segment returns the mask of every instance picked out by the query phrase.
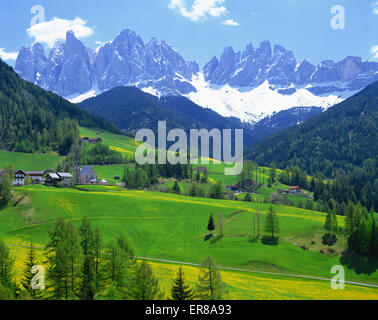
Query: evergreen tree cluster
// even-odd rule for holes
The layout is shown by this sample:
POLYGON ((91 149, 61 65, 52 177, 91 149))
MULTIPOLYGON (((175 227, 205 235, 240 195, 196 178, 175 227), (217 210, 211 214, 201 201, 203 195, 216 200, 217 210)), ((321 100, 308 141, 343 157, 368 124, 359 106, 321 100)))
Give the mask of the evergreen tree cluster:
POLYGON ((21 79, 13 70, 13 69, 0 60, 0 149, 11 151, 28 152, 44 152, 52 150, 58 152, 63 155, 66 155, 70 149, 71 145, 79 136, 78 125, 85 126, 102 128, 110 131, 117 132, 116 128, 105 120, 81 110, 75 105, 52 93, 46 91, 32 84, 21 79))
POLYGON ((255 145, 248 153, 248 158, 256 161, 261 165, 269 165, 273 163, 280 168, 297 166, 311 175, 315 175, 320 172, 326 177, 335 180, 329 192, 320 190, 320 197, 327 201, 332 198, 338 202, 346 204, 350 200, 356 203, 360 201, 362 205, 368 208, 373 206, 375 211, 378 211, 378 173, 376 160, 378 152, 378 82, 375 82, 357 94, 317 116, 306 121, 299 125, 291 127, 267 138, 255 145))
POLYGON ((350 249, 363 255, 369 255, 373 256, 378 257, 378 237, 377 216, 372 210, 370 213, 358 202, 356 206, 350 201, 347 206, 346 212, 345 223, 345 232, 348 239, 348 245, 350 249))
POLYGON ((122 299, 141 300, 152 300, 161 298, 161 294, 159 284, 150 267, 146 262, 137 263, 132 249, 124 237, 120 235, 107 246, 103 244, 102 236, 99 230, 93 228, 88 220, 84 218, 78 230, 69 222, 59 219, 50 233, 50 240, 46 247, 47 253, 47 290, 43 298, 47 299, 62 300, 80 299, 85 300, 107 299, 118 300, 122 299))
MULTIPOLYGON (((131 189, 143 189, 155 184, 158 183, 158 178, 174 178, 179 181, 186 179, 191 179, 193 173, 193 169, 191 165, 183 164, 178 164, 174 165, 167 163, 169 164, 148 164, 142 165, 136 164, 135 170, 125 167, 124 174, 122 180, 125 184, 126 188, 131 189)), ((177 188, 173 192, 177 194, 179 190, 177 188)))
POLYGON ((187 283, 181 266, 175 278, 172 282, 170 296, 166 297, 161 290, 158 279, 154 274, 152 268, 145 260, 137 262, 133 251, 122 234, 105 246, 99 229, 93 227, 87 218, 84 218, 78 228, 74 227, 72 223, 59 218, 49 233, 50 240, 46 246, 45 258, 44 262, 36 253, 36 248, 31 243, 24 266, 20 287, 17 286, 14 280, 14 261, 7 246, 0 239, 0 300, 30 299, 37 300, 159 300, 168 298, 174 300, 191 300, 198 299, 215 300, 224 298, 227 293, 218 268, 211 257, 207 257, 204 261, 194 290, 191 285, 187 283), (47 268, 45 287, 39 288, 30 286, 35 275, 33 271, 34 266, 45 264, 47 268))
POLYGON ((129 159, 125 158, 121 153, 115 150, 111 150, 108 145, 102 143, 98 143, 93 146, 88 144, 82 143, 82 146, 80 154, 81 163, 84 165, 102 165, 119 164, 128 163, 129 159))
POLYGON ((314 193, 314 198, 317 202, 322 203, 323 208, 317 208, 321 211, 326 212, 333 207, 328 205, 331 201, 336 202, 336 214, 345 214, 346 205, 351 201, 356 204, 358 201, 363 206, 369 209, 373 208, 377 213, 378 209, 378 172, 377 161, 374 159, 368 159, 363 162, 362 167, 355 167, 352 172, 341 175, 332 180, 325 182, 323 174, 318 172, 310 179, 305 171, 296 166, 287 168, 279 177, 280 182, 290 185, 297 185, 314 193))

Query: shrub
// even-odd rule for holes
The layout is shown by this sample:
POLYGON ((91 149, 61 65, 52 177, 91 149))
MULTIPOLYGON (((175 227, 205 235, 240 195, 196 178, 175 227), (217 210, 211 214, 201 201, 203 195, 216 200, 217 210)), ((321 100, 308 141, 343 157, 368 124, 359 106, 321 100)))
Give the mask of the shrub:
POLYGON ((337 238, 335 234, 324 234, 322 238, 322 242, 324 246, 325 245, 331 246, 335 244, 336 244, 337 240, 337 238))
POLYGON ((262 244, 269 245, 278 245, 279 239, 279 237, 265 236, 263 236, 261 240, 262 244))

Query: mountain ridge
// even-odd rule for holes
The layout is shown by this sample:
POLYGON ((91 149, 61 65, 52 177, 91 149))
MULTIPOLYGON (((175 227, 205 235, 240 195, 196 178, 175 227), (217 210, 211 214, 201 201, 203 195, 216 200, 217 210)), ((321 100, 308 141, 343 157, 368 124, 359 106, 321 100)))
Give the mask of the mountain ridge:
POLYGON ((200 106, 210 108, 226 117, 236 117, 245 122, 255 123, 276 112, 294 107, 321 107, 326 109, 351 96, 378 79, 378 62, 363 61, 360 57, 348 57, 338 62, 326 60, 315 66, 305 59, 297 63, 293 52, 276 43, 272 48, 270 41, 264 41, 255 49, 252 44, 248 44, 245 50, 236 52, 232 47, 226 47, 218 59, 215 55, 201 70, 195 61, 186 61, 174 47, 164 40, 159 42, 155 37, 146 43, 134 30, 125 29, 114 40, 106 43, 95 50, 86 47, 77 39, 72 31, 67 32, 66 42, 56 42, 47 58, 41 45, 37 43, 31 48, 21 48, 16 63, 15 69, 24 79, 56 93, 74 102, 80 102, 85 99, 119 86, 135 86, 156 96, 179 95, 185 96, 200 106))

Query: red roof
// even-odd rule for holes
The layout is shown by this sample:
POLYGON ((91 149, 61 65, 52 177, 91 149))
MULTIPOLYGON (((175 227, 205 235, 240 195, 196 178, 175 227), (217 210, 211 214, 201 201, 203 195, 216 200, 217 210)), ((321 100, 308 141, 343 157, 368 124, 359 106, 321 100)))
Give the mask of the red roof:
POLYGON ((289 190, 300 189, 302 188, 299 186, 294 186, 289 188, 291 189, 289 190))

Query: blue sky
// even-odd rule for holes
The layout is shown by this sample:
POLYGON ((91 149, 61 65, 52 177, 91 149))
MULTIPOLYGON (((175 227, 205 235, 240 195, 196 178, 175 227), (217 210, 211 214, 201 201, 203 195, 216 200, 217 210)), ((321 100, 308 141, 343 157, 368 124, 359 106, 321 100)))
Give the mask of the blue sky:
POLYGON ((113 40, 118 33, 128 27, 136 31, 146 43, 151 37, 165 39, 179 51, 185 59, 197 61, 201 67, 215 55, 219 56, 225 46, 232 46, 237 50, 242 50, 251 42, 256 48, 262 40, 270 40, 294 51, 297 61, 305 58, 315 64, 326 59, 340 60, 350 55, 360 56, 365 60, 378 60, 378 0, 185 0, 67 0, 63 1, 53 0, 14 0, 0 2, 0 56, 13 66, 17 51, 22 46, 30 46, 38 39, 43 41, 47 51, 53 40, 72 26, 76 27, 80 38, 88 47, 95 48, 102 42, 113 40), (331 28, 331 19, 336 15, 331 13, 331 8, 336 5, 342 6, 345 11, 345 29, 335 29, 331 28), (45 9, 45 24, 31 26, 31 20, 35 15, 30 12, 33 5, 40 5, 45 9))

